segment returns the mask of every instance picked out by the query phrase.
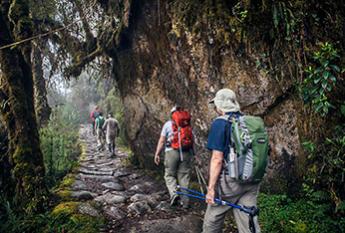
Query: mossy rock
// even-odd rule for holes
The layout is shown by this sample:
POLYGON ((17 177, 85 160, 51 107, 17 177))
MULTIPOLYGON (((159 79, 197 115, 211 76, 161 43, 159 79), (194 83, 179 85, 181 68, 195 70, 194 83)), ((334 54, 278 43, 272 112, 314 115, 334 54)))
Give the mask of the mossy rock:
POLYGON ((67 188, 72 186, 75 181, 75 179, 74 175, 70 174, 66 176, 65 176, 61 183, 60 182, 59 188, 67 188))
POLYGON ((70 215, 76 213, 77 213, 79 204, 81 203, 77 202, 71 201, 69 202, 63 202, 59 204, 55 207, 51 213, 54 216, 65 214, 70 215))
POLYGON ((72 200, 71 195, 71 191, 69 190, 57 190, 56 192, 57 196, 63 200, 67 201, 68 200, 72 200))
POLYGON ((105 224, 105 220, 104 217, 94 217, 87 215, 82 214, 78 212, 80 202, 75 202, 71 201, 69 202, 65 202, 61 203, 55 207, 51 213, 51 216, 55 219, 54 226, 50 226, 51 229, 63 229, 64 232, 83 233, 98 233, 101 226, 105 224))
POLYGON ((86 150, 87 152, 87 145, 84 143, 80 143, 81 154, 80 155, 80 160, 82 160, 86 158, 87 154, 86 150))
POLYGON ((105 221, 106 220, 102 217, 97 218, 85 215, 79 214, 74 214, 70 216, 69 221, 74 223, 76 225, 69 231, 72 232, 72 231, 75 233, 98 233, 100 229, 101 226, 104 225, 105 221))

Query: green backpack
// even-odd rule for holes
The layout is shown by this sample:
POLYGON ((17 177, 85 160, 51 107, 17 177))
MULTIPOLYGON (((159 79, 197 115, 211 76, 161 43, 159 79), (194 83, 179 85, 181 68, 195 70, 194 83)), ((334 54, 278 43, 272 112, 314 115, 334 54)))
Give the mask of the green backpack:
POLYGON ((102 116, 98 116, 96 119, 96 124, 97 128, 102 129, 103 126, 105 122, 105 118, 102 116))
POLYGON ((226 157, 225 166, 228 170, 228 174, 231 178, 243 183, 256 183, 261 181, 265 173, 268 161, 268 152, 269 148, 268 135, 263 122, 262 118, 254 116, 241 116, 238 118, 231 118, 231 125, 232 129, 231 131, 230 154, 226 157))

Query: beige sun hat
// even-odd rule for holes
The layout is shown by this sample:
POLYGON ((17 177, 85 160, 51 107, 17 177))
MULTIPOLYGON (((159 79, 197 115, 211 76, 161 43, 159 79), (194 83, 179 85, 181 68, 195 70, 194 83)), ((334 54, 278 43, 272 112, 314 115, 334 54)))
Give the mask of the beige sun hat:
POLYGON ((215 106, 221 110, 226 113, 229 112, 235 112, 240 111, 240 106, 237 100, 235 92, 229 89, 225 88, 220 90, 216 93, 216 96, 209 102, 215 104, 215 106))

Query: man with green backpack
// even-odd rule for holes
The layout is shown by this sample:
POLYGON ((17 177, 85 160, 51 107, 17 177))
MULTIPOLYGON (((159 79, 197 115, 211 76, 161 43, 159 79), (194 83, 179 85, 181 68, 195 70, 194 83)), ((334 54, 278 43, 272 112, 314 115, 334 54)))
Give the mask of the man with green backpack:
MULTIPOLYGON (((221 89, 216 94, 215 98, 211 101, 215 106, 215 110, 219 116, 213 122, 208 137, 208 141, 207 148, 212 151, 212 155, 210 163, 209 180, 208 189, 206 199, 208 206, 205 214, 203 228, 204 233, 222 232, 225 215, 232 208, 225 205, 216 205, 214 199, 216 198, 250 208, 256 209, 257 197, 259 190, 259 185, 265 173, 267 163, 268 151, 268 136, 263 121, 260 117, 248 116, 242 114, 234 92, 229 89, 221 89)), ((257 216, 250 215, 238 209, 233 209, 233 213, 240 233, 260 232, 260 227, 258 223, 257 216)))
POLYGON ((103 116, 102 112, 99 112, 99 114, 96 119, 95 122, 95 130, 97 134, 97 146, 99 150, 103 150, 104 149, 105 141, 105 136, 103 128, 103 126, 105 122, 105 118, 103 116))

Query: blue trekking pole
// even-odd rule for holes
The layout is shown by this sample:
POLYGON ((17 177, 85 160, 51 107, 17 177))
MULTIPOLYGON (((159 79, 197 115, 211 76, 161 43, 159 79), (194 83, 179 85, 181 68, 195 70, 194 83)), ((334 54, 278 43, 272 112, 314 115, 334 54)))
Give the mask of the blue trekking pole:
MULTIPOLYGON (((238 205, 222 200, 216 198, 214 199, 215 203, 222 205, 226 205, 239 210, 249 215, 249 227, 251 231, 251 232, 255 233, 256 232, 253 218, 258 215, 259 211, 259 210, 256 206, 249 207, 238 205)), ((175 191, 176 194, 181 195, 182 195, 201 200, 206 200, 206 195, 194 190, 179 186, 176 187, 181 190, 183 191, 175 191), (185 191, 187 192, 182 192, 185 191)))

